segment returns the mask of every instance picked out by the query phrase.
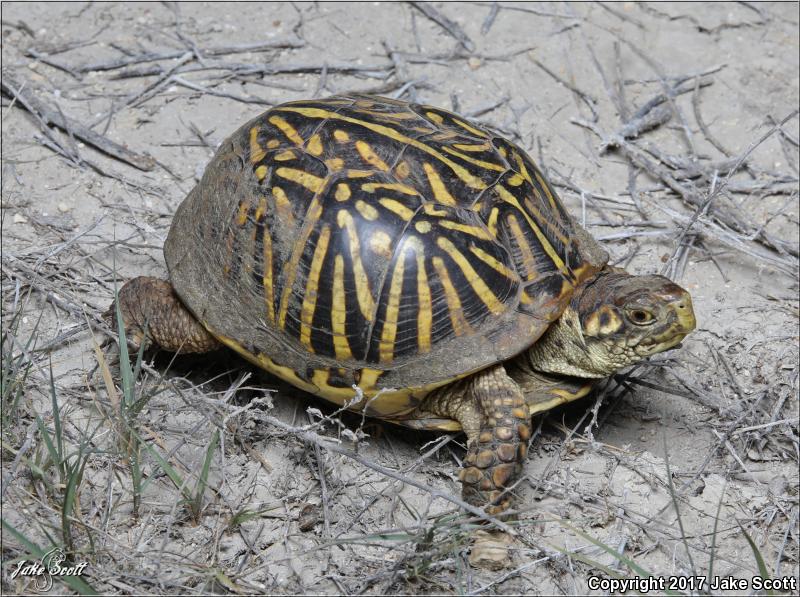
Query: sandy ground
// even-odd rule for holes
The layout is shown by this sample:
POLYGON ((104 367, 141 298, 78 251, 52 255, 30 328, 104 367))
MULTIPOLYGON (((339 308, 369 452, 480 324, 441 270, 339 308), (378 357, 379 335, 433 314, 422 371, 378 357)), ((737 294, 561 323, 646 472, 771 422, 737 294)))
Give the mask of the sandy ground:
POLYGON ((21 3, 2 4, 2 200, 3 416, 2 421, 3 591, 18 594, 33 590, 33 578, 11 574, 19 561, 59 546, 87 565, 81 579, 99 592, 122 593, 592 593, 592 578, 665 577, 681 593, 759 593, 749 581, 758 574, 790 579, 798 576, 798 9, 797 3, 443 4, 423 4, 21 3), (457 474, 464 438, 417 433, 348 415, 331 419, 331 406, 279 383, 231 354, 202 359, 150 354, 126 394, 142 400, 140 413, 125 405, 125 387, 111 347, 94 350, 106 337, 100 315, 112 300, 115 282, 140 274, 165 275, 161 248, 174 210, 197 181, 218 144, 242 123, 278 102, 355 90, 383 94, 456 110, 518 141, 547 172, 568 207, 631 273, 666 273, 692 292, 700 327, 681 347, 606 383, 593 396, 534 419, 535 435, 517 494, 520 512, 507 566, 498 572, 469 566, 470 518, 440 495, 460 495, 457 474), (311 425, 316 438, 339 439, 344 455, 303 439, 297 429, 311 425), (733 591, 708 590, 714 577, 747 580, 733 591), (141 481, 136 483, 133 445, 139 445, 141 481), (65 131, 43 125, 69 118, 65 131))

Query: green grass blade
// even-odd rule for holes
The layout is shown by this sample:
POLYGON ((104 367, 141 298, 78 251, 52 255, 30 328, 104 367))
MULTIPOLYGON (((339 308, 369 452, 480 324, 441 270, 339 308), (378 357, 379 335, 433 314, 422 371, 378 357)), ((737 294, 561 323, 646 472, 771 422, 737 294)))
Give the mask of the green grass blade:
MULTIPOLYGON (((58 471, 61 484, 64 480, 57 450, 53 442, 49 432, 45 426, 41 416, 37 415, 36 417, 36 421, 39 432, 44 442, 49 458, 54 464, 58 471)), ((43 463, 39 470, 44 473, 48 467, 43 463)))
POLYGON ((84 469, 89 457, 80 453, 74 466, 70 467, 62 507, 62 535, 64 544, 69 552, 73 551, 72 535, 71 530, 71 519, 77 494, 77 490, 81 483, 84 469))
MULTIPOLYGON (((741 524, 737 522, 740 529, 747 541, 755 557, 761 578, 766 579, 770 579, 771 575, 760 551, 755 543, 741 524)), ((773 595, 774 593, 771 589, 765 592, 769 595, 773 595)))
POLYGON ((62 472, 62 482, 64 481, 66 471, 64 467, 64 453, 63 436, 60 415, 60 409, 58 404, 52 367, 52 359, 50 359, 49 366, 50 380, 49 378, 52 407, 52 412, 54 424, 54 433, 56 440, 56 446, 58 450, 58 458, 57 463, 61 474, 62 472))
POLYGON ((220 438, 219 429, 216 429, 209 444, 195 491, 195 495, 193 507, 193 512, 195 517, 199 517, 202 506, 202 500, 207 487, 207 482, 210 470, 210 466, 220 438))
MULTIPOLYGON (((175 469, 163 457, 160 453, 147 442, 142 439, 135 430, 130 429, 131 434, 134 436, 136 441, 147 450, 150 455, 155 459, 159 466, 165 473, 173 483, 181 492, 185 500, 191 504, 193 497, 188 488, 188 484, 175 469)), ((147 486, 149 479, 142 486, 142 490, 147 486)), ((155 478, 151 474, 150 479, 155 478)))
POLYGON ((134 395, 133 373, 130 363, 130 359, 122 314, 119 304, 119 298, 118 291, 115 290, 115 300, 114 302, 119 340, 118 344, 119 348, 119 364, 122 381, 123 396, 127 407, 135 402, 134 395))

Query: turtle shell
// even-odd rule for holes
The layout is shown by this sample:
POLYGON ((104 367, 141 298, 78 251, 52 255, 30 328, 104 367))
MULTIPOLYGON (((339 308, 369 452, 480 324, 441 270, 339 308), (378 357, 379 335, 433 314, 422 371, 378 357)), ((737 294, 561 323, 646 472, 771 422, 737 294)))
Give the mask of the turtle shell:
POLYGON ((351 407, 397 422, 414 417, 414 409, 429 390, 516 355, 533 344, 563 311, 576 286, 602 268, 608 256, 568 214, 542 173, 519 147, 460 116, 434 107, 369 96, 350 95, 281 104, 247 123, 224 142, 197 185, 177 210, 164 250, 172 284, 185 304, 212 334, 256 364, 300 388, 342 405, 351 403, 359 386, 364 399, 351 407))

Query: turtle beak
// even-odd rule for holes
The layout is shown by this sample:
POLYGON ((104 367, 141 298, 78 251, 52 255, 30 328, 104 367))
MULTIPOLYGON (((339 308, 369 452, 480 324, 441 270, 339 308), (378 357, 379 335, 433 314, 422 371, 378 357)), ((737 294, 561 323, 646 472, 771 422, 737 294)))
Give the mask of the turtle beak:
POLYGON ((679 341, 686 337, 697 325, 697 321, 694 316, 694 310, 692 307, 692 297, 682 288, 673 282, 671 282, 658 289, 654 294, 663 306, 664 312, 667 317, 666 321, 672 321, 669 331, 670 335, 679 337, 679 341))
POLYGON ((671 313, 674 317, 675 323, 672 330, 675 334, 684 337, 696 328, 696 320, 690 294, 678 285, 671 283, 657 293, 667 312, 671 313))

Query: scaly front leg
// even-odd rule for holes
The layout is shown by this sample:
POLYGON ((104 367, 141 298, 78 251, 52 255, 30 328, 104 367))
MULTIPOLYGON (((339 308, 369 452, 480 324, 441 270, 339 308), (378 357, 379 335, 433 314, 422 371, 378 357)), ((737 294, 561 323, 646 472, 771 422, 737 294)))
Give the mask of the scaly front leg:
POLYGON ((509 508, 512 502, 512 496, 504 491, 518 478, 527 450, 527 442, 531 433, 528 409, 521 389, 508 375, 501 364, 477 373, 465 380, 452 384, 433 393, 423 405, 423 409, 459 421, 468 437, 468 450, 460 476, 464 500, 473 505, 483 507, 491 514, 498 514, 509 508))

